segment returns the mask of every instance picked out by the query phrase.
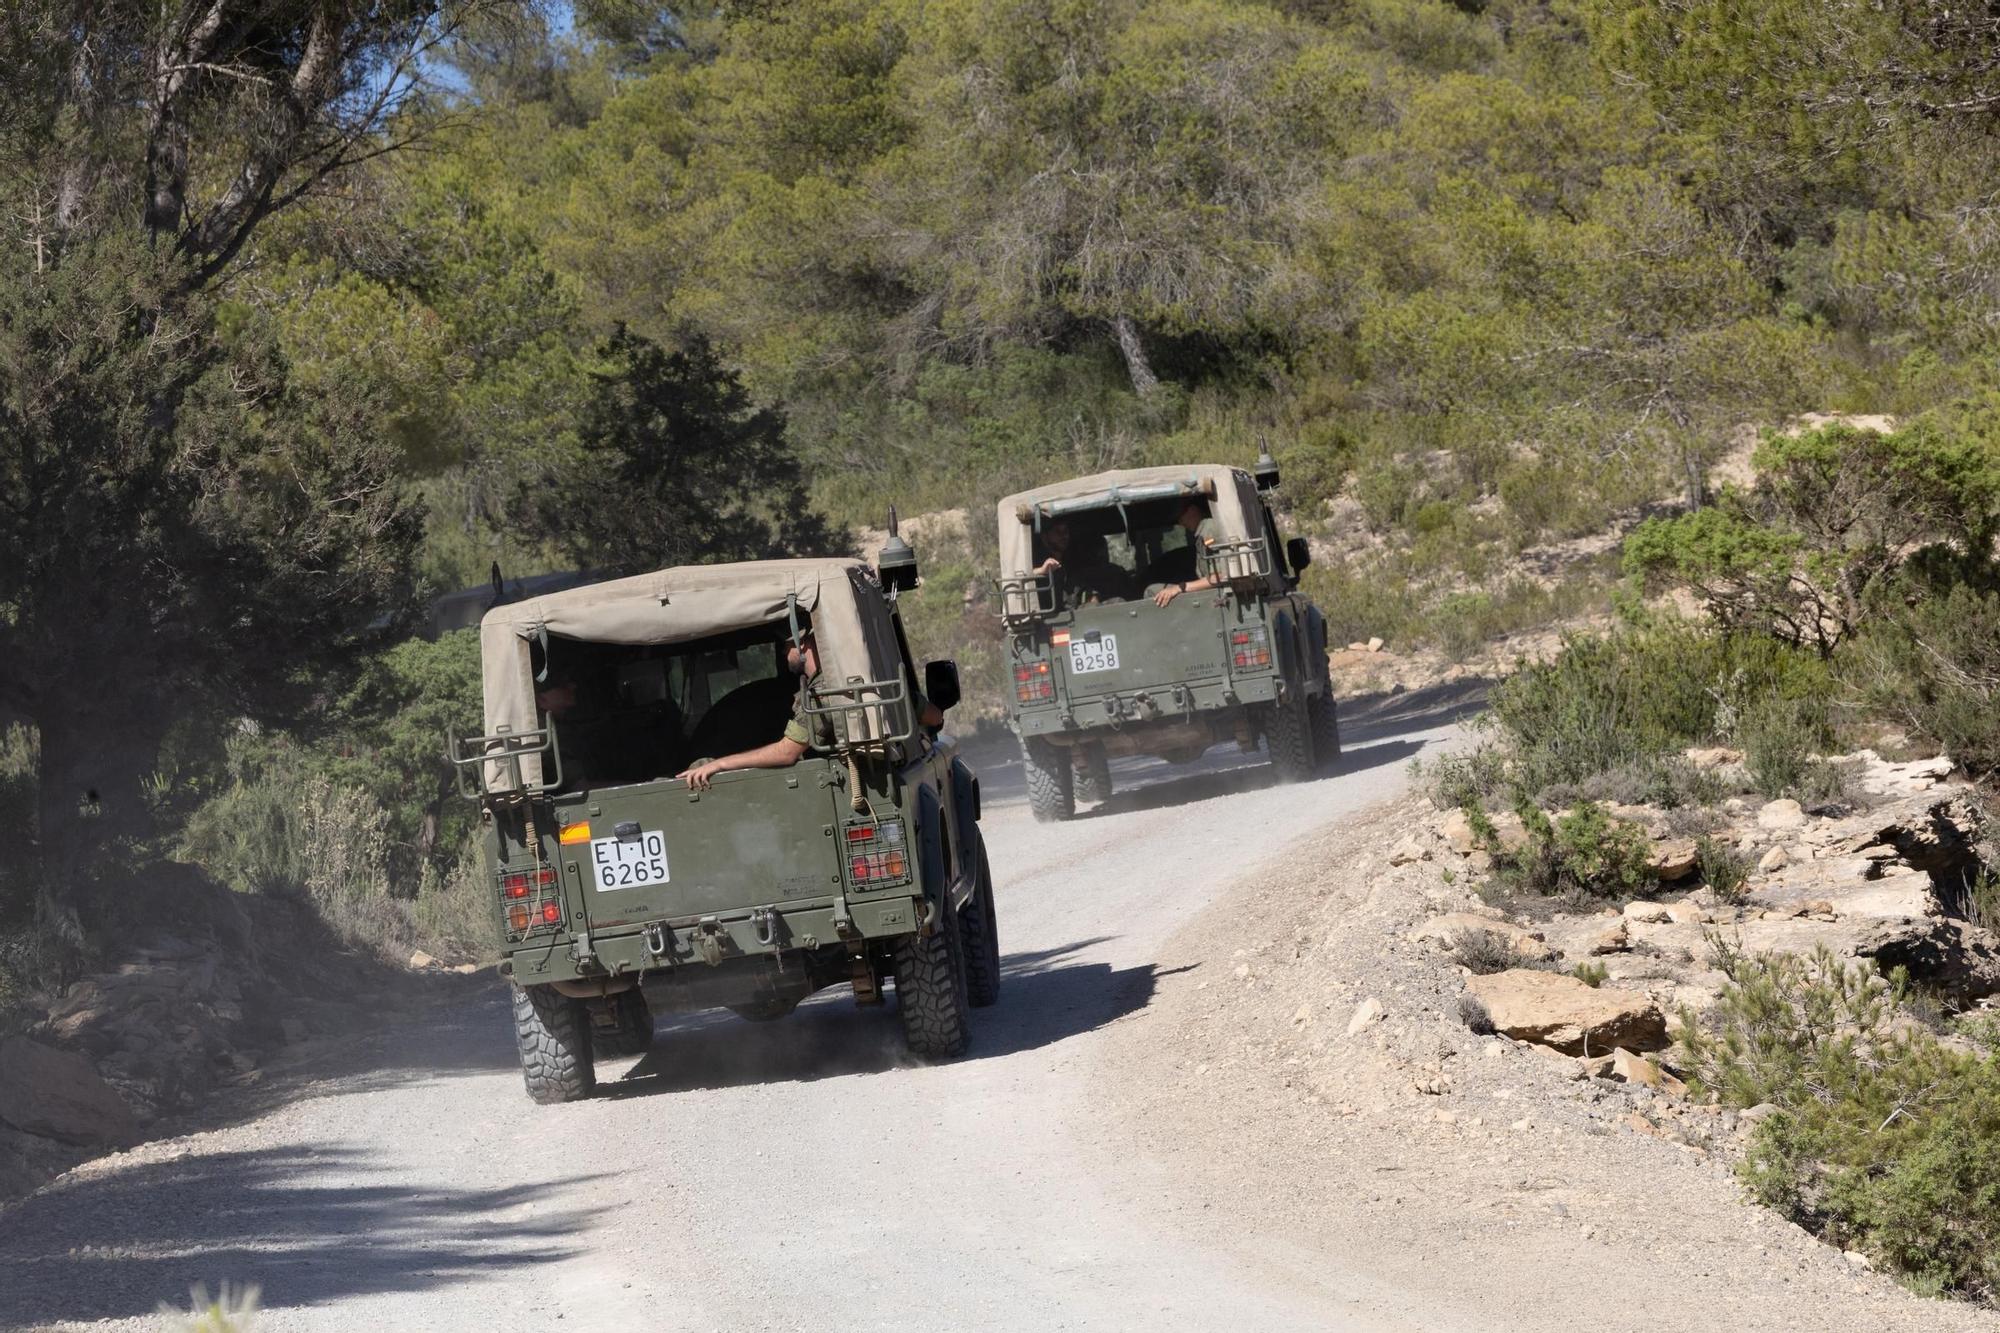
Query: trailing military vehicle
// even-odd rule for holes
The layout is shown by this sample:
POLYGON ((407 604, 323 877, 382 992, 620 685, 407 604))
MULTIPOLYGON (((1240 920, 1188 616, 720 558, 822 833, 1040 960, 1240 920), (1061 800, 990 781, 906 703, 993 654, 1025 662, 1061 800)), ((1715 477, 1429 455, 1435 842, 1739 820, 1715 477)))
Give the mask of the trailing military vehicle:
POLYGON ((929 662, 920 688, 896 604, 897 591, 916 585, 914 555, 893 538, 877 573, 855 560, 795 560, 672 569, 499 605, 481 620, 485 734, 449 741, 463 794, 480 802, 495 921, 527 1090, 536 1102, 568 1102, 593 1092, 596 1055, 633 1054, 651 1044, 654 1013, 728 1008, 749 1021, 780 1019, 814 991, 845 984, 861 1004, 878 1004, 892 985, 908 1049, 923 1058, 955 1057, 968 1045, 971 1008, 993 1004, 1001 983, 993 886, 979 827, 979 783, 948 738, 924 726, 923 700, 948 710, 960 692, 954 663, 929 662), (791 766, 735 769, 695 782, 674 777, 701 761, 777 741, 791 726, 812 739, 791 766), (811 642, 818 675, 794 674, 811 642))
POLYGON ((1264 744, 1281 780, 1302 780, 1332 763, 1339 753, 1338 719, 1328 671, 1325 620, 1296 584, 1311 555, 1302 537, 1282 543, 1264 495, 1280 478, 1267 454, 1255 473, 1221 465, 1189 465, 1106 472, 1011 495, 998 504, 1001 610, 1008 652, 1009 720, 1024 750, 1031 810, 1040 821, 1069 819, 1079 799, 1101 801, 1111 797, 1110 758, 1142 754, 1188 763, 1219 743, 1233 740, 1246 753, 1264 744))

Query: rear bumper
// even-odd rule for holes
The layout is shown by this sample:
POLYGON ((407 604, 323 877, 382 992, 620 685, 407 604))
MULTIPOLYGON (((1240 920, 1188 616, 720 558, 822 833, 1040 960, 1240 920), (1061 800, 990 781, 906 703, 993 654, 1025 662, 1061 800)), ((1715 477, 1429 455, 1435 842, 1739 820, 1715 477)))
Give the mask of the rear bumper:
MULTIPOLYGON (((590 936, 585 954, 582 937, 568 936, 514 948, 502 970, 522 986, 567 981, 599 982, 667 969, 724 969, 747 962, 777 961, 787 952, 842 945, 844 937, 836 922, 838 900, 821 899, 757 908, 747 907, 695 919, 677 918, 590 936)), ((917 930, 923 919, 925 903, 914 884, 905 889, 845 900, 849 941, 897 937, 917 930)))
POLYGON ((1024 737, 1058 738, 1108 730, 1125 730, 1156 724, 1177 725, 1209 715, 1228 713, 1246 705, 1266 703, 1279 697, 1279 677, 1274 673, 1192 683, 1164 685, 1136 691, 1071 697, 1055 706, 1015 712, 1013 720, 1016 733, 1024 737))

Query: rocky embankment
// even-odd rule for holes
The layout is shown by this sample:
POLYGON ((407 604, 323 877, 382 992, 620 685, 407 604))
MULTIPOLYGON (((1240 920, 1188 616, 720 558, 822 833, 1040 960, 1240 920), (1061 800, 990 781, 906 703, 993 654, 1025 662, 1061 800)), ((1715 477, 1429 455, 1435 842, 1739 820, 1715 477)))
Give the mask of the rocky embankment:
MULTIPOLYGON (((81 1161, 184 1128, 223 1093, 258 1091, 272 1071, 299 1063, 328 1041, 378 1020, 381 1006, 400 1003, 411 994, 409 974, 338 942, 303 902, 235 894, 191 878, 161 893, 175 909, 130 942, 122 955, 60 989, 22 1029, 0 1035, 0 1203, 27 1193, 81 1161)), ((439 970, 435 961, 419 954, 411 963, 439 970)))

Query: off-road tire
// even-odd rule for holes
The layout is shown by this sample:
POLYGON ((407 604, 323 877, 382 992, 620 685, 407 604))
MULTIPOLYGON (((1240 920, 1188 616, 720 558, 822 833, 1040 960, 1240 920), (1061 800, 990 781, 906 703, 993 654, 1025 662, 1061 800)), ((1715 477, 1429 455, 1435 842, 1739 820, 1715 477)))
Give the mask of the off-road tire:
POLYGON ((595 1055, 607 1058, 621 1058, 642 1054, 650 1049, 654 1035, 653 1015, 643 993, 637 986, 611 996, 600 1002, 612 1022, 610 1027, 600 1025, 595 1014, 591 1015, 595 1055))
POLYGON ((533 1102, 545 1105, 578 1101, 591 1095, 596 1085, 589 1018, 583 1001, 567 997, 548 986, 514 987, 512 1000, 514 1024, 526 1089, 533 1102))
POLYGON ((997 1002, 1001 983, 1001 964, 992 880, 983 839, 976 849, 977 877, 974 896, 958 914, 962 955, 964 960, 969 1004, 976 1008, 989 1006, 997 1002))
POLYGON ((1071 755, 1043 740, 1028 740, 1023 743, 1024 765, 1031 812, 1038 822, 1060 822, 1072 818, 1075 811, 1075 796, 1071 755))
POLYGON ((1340 743, 1336 701, 1333 694, 1329 674, 1322 673, 1322 693, 1311 700, 1310 707, 1314 750, 1319 769, 1330 772, 1336 765, 1340 754, 1340 743))
POLYGON ((1079 769, 1074 769, 1073 782, 1075 800, 1096 803, 1108 801, 1113 793, 1113 782, 1107 755, 1101 745, 1091 744, 1079 748, 1085 764, 1079 769))
POLYGON ((761 999, 750 1003, 729 1006, 730 1010, 744 1020, 754 1022, 772 1022, 786 1017, 797 1008, 798 999, 761 999))
POLYGON ((1315 774, 1312 726, 1307 700, 1295 698, 1282 703, 1274 703, 1267 714, 1266 739, 1271 761, 1279 781, 1286 783, 1305 781, 1315 774))
POLYGON ((940 905, 941 918, 927 936, 915 933, 902 937, 895 946, 894 972, 899 1011, 907 1049, 919 1058, 937 1060, 953 1058, 964 1052, 970 1040, 969 999, 962 937, 956 913, 947 900, 940 905))

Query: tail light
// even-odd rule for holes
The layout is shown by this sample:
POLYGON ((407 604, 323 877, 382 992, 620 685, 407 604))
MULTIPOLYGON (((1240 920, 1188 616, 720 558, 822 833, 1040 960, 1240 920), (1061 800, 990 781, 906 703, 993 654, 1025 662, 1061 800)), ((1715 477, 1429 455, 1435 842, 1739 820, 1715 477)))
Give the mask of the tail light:
POLYGON ((1032 703, 1052 701, 1054 693, 1050 665, 1045 659, 1015 667, 1017 701, 1021 703, 1032 703))
POLYGON ((1272 661, 1267 628, 1260 625, 1233 629, 1229 635, 1233 665, 1239 668, 1269 667, 1272 661))
POLYGON ((534 934, 551 933, 560 928, 564 920, 557 870, 545 865, 526 869, 501 871, 498 880, 510 940, 520 940, 534 934))
POLYGON ((882 887, 909 882, 910 876, 904 826, 901 820, 884 820, 874 824, 853 824, 845 828, 846 852, 850 881, 858 887, 882 887))

